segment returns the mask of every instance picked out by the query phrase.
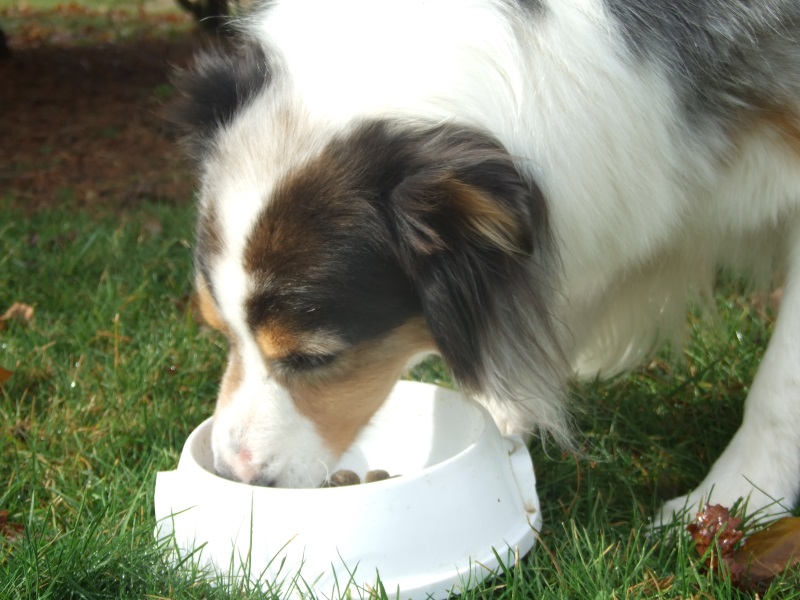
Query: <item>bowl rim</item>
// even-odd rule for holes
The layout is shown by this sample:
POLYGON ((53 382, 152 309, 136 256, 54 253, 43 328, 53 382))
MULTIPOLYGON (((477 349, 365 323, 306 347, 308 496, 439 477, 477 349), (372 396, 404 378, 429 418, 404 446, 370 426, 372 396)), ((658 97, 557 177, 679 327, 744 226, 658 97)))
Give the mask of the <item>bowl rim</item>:
POLYGON ((224 478, 218 474, 207 469, 196 460, 192 448, 197 438, 206 430, 213 426, 214 416, 208 417, 192 430, 185 442, 180 456, 177 470, 181 470, 187 448, 192 471, 200 471, 204 478, 223 486, 232 485, 235 489, 250 488, 254 493, 265 494, 293 494, 313 492, 322 493, 363 493, 370 490, 381 489, 387 486, 405 485, 416 479, 420 479, 426 476, 436 475, 439 471, 450 468, 453 463, 464 460, 464 456, 473 452, 487 436, 492 435, 491 430, 495 430, 498 437, 503 438, 487 409, 476 401, 469 398, 458 390, 430 383, 405 380, 399 380, 393 389, 400 385, 424 386, 435 391, 442 390, 451 393, 464 403, 467 408, 476 412, 483 418, 474 440, 458 452, 445 459, 407 474, 396 475, 384 480, 347 486, 329 487, 282 488, 278 487, 259 486, 224 478))

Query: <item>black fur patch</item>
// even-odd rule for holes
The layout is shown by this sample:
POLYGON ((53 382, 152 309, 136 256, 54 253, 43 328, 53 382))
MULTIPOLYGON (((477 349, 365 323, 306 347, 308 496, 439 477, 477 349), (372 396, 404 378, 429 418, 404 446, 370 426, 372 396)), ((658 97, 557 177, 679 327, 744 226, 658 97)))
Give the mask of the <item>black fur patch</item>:
POLYGON ((178 71, 174 78, 174 83, 179 92, 178 98, 168 110, 166 117, 183 131, 190 152, 196 159, 202 159, 206 154, 209 143, 220 128, 230 123, 238 112, 247 105, 270 83, 272 75, 268 57, 261 45, 251 42, 242 45, 230 52, 217 48, 205 51, 197 55, 191 69, 178 71))
MULTIPOLYGON (((276 317, 294 327, 331 329, 353 344, 383 334, 413 315, 423 314, 439 349, 463 387, 473 390, 485 389, 484 353, 492 351, 498 321, 526 320, 526 315, 510 315, 503 296, 524 293, 527 307, 541 315, 543 326, 535 333, 543 343, 538 346, 544 363, 555 338, 548 319, 552 292, 548 274, 554 254, 546 204, 538 188, 521 177, 508 153, 493 138, 474 130, 453 126, 399 126, 375 120, 332 142, 317 159, 285 181, 266 205, 247 243, 246 267, 263 286, 247 303, 252 327, 276 317)), ((531 340, 530 349, 536 353, 537 340, 531 340)))
MULTIPOLYGON (((524 293, 529 310, 543 316, 543 327, 535 334, 548 343, 539 346, 536 339, 529 340, 531 352, 554 344, 554 332, 546 326, 550 308, 550 280, 543 278, 530 285, 531 276, 536 272, 547 273, 554 254, 546 204, 538 186, 522 178, 505 149, 491 137, 473 130, 443 125, 420 133, 413 154, 410 172, 383 201, 390 212, 387 221, 397 244, 399 260, 415 285, 428 326, 439 349, 461 386, 471 391, 482 391, 487 388, 485 354, 494 351, 500 321, 516 318, 525 319, 524 315, 503 314, 504 296, 524 293), (497 245, 470 226, 476 208, 458 192, 453 193, 450 181, 464 185, 515 226, 508 229, 508 241, 515 251, 497 245), (536 269, 536 263, 547 265, 545 269, 536 269)), ((527 327, 518 330, 518 335, 525 336, 527 327)), ((548 361, 544 350, 540 359, 548 361)))
POLYGON ((414 289, 394 258, 390 247, 383 243, 385 236, 377 215, 362 187, 347 169, 344 155, 333 161, 327 153, 307 168, 284 180, 259 217, 247 242, 245 266, 263 286, 247 303, 249 323, 254 329, 274 321, 289 329, 304 331, 323 330, 334 333, 352 345, 374 338, 393 329, 421 311, 414 289))

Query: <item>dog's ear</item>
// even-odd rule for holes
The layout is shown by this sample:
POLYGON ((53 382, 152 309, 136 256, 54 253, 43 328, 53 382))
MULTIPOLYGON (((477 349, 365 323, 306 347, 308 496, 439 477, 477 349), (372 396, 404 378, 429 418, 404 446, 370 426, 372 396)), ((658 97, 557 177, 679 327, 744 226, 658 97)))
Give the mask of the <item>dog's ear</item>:
POLYGON ((252 42, 245 43, 234 49, 211 48, 196 55, 191 68, 178 70, 173 75, 172 82, 177 91, 176 99, 167 108, 165 114, 166 120, 174 125, 181 133, 190 155, 199 160, 205 156, 217 131, 232 121, 233 117, 271 82, 271 68, 266 54, 261 46, 252 42))
MULTIPOLYGON (((558 264, 549 223, 546 200, 537 185, 521 175, 508 152, 494 139, 468 129, 454 132, 441 129, 421 146, 421 162, 393 188, 392 197, 402 265, 415 285, 430 330, 440 352, 462 387, 472 392, 524 402, 533 395, 552 397, 553 389, 562 383, 563 363, 552 313, 558 264), (526 389, 511 389, 529 376, 533 378, 526 389)), ((563 414, 536 414, 551 431, 563 432, 563 414)), ((547 409, 561 410, 554 404, 547 409)))
POLYGON ((480 148, 461 149, 462 153, 454 165, 438 160, 429 168, 423 168, 409 175, 394 189, 393 200, 399 209, 401 239, 408 252, 407 257, 416 260, 445 251, 469 250, 471 254, 523 257, 532 254, 536 229, 547 229, 547 212, 537 186, 524 182, 508 156, 482 144, 480 148))

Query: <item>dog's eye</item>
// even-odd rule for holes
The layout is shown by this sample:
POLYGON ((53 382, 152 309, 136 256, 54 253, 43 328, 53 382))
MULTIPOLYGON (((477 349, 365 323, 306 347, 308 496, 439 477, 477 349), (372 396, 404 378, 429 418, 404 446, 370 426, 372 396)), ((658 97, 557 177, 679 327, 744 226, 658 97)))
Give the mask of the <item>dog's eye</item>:
POLYGON ((280 361, 286 366, 297 371, 305 371, 328 366, 336 360, 337 355, 333 354, 291 354, 280 361))

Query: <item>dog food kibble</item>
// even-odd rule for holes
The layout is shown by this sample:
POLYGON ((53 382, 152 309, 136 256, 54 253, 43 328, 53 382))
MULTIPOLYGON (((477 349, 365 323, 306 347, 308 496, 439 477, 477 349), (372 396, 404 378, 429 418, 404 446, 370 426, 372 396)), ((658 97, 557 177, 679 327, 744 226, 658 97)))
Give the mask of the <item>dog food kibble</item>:
MULTIPOLYGON (((333 487, 340 487, 356 485, 361 483, 359 475, 352 471, 343 469, 335 472, 320 486, 324 488, 333 487)), ((388 472, 380 469, 376 469, 367 472, 365 476, 364 483, 371 483, 381 481, 392 478, 388 472)))
POLYGON ((370 483, 380 481, 391 478, 388 472, 380 469, 372 470, 366 473, 364 483, 370 483))
POLYGON ((360 478, 355 472, 348 470, 340 470, 331 475, 327 483, 329 487, 340 487, 360 484, 360 478))

